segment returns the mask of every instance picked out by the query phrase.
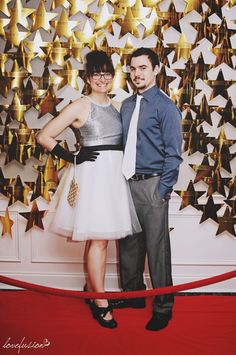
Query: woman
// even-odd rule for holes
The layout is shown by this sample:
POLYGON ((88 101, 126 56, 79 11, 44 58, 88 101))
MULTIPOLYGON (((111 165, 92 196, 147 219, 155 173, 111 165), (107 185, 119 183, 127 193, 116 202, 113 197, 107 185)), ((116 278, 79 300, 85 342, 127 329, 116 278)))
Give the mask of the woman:
MULTIPOLYGON (((53 120, 40 131, 37 137, 38 142, 45 147, 53 154, 72 163, 62 179, 63 185, 52 226, 53 231, 66 237, 71 236, 73 240, 88 241, 86 247, 86 255, 89 291, 104 292, 105 267, 108 241, 123 238, 128 235, 140 231, 140 226, 135 212, 128 185, 121 172, 123 154, 122 149, 122 127, 119 113, 115 104, 109 99, 108 94, 111 89, 114 72, 114 68, 109 57, 103 51, 92 51, 87 56, 85 80, 90 89, 88 94, 70 104, 53 120), (57 143, 56 138, 62 131, 70 125, 75 129, 79 131, 81 150, 75 155, 64 149, 57 143), (79 196, 75 207, 71 207, 67 201, 69 186, 74 173, 79 185, 79 196), (77 166, 73 165, 74 159, 77 166)), ((109 328, 115 328, 118 324, 112 316, 112 310, 107 300, 97 299, 89 302, 94 318, 103 326, 109 328)))

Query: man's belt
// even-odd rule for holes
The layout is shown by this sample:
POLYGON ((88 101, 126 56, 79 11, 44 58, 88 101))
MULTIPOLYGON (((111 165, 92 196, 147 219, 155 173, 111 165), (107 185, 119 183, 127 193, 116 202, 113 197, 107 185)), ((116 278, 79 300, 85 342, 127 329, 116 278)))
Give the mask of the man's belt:
POLYGON ((141 180, 145 180, 150 178, 159 176, 161 174, 159 173, 145 174, 139 173, 137 173, 133 175, 130 179, 131 180, 137 181, 141 180))

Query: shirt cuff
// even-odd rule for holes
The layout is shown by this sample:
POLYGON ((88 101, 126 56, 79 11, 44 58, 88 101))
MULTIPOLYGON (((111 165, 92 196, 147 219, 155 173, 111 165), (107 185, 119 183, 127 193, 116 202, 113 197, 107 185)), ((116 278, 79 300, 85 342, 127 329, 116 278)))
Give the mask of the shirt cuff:
POLYGON ((172 190, 172 188, 169 188, 164 185, 163 186, 160 182, 159 187, 159 191, 161 198, 166 200, 170 199, 172 190))

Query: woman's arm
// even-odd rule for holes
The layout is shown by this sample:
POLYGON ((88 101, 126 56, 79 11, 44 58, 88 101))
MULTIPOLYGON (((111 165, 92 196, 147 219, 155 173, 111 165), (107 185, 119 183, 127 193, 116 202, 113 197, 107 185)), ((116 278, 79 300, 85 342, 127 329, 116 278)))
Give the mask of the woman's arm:
POLYGON ((43 128, 36 137, 38 143, 45 147, 49 151, 54 155, 62 159, 71 163, 74 163, 74 159, 76 159, 76 164, 80 164, 86 161, 95 161, 99 153, 94 151, 87 151, 82 148, 76 156, 70 152, 59 145, 55 139, 63 130, 71 125, 75 126, 78 128, 82 126, 85 122, 87 120, 90 108, 89 100, 79 99, 74 102, 70 104, 65 108, 62 111, 58 116, 47 124, 43 128), (77 117, 79 112, 81 118, 77 117))
POLYGON ((56 118, 52 119, 49 123, 44 126, 36 136, 37 142, 47 149, 48 151, 52 151, 55 146, 57 142, 55 138, 64 130, 71 125, 75 124, 79 127, 83 125, 86 120, 88 116, 89 110, 87 100, 82 99, 78 99, 64 108, 56 118), (78 112, 81 116, 81 118, 78 117, 78 112))

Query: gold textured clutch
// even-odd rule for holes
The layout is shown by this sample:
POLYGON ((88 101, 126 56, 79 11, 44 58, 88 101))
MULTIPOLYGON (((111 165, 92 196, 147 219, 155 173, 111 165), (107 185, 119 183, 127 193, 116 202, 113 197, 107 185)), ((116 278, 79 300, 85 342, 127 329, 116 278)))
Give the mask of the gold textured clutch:
POLYGON ((71 181, 69 191, 67 196, 67 200, 69 204, 71 207, 75 207, 77 200, 79 192, 79 187, 75 177, 76 175, 76 156, 75 154, 74 161, 74 172, 73 177, 71 181))
POLYGON ((74 176, 71 182, 70 187, 67 198, 67 200, 69 204, 71 207, 75 207, 78 196, 79 190, 78 183, 76 181, 74 176))

